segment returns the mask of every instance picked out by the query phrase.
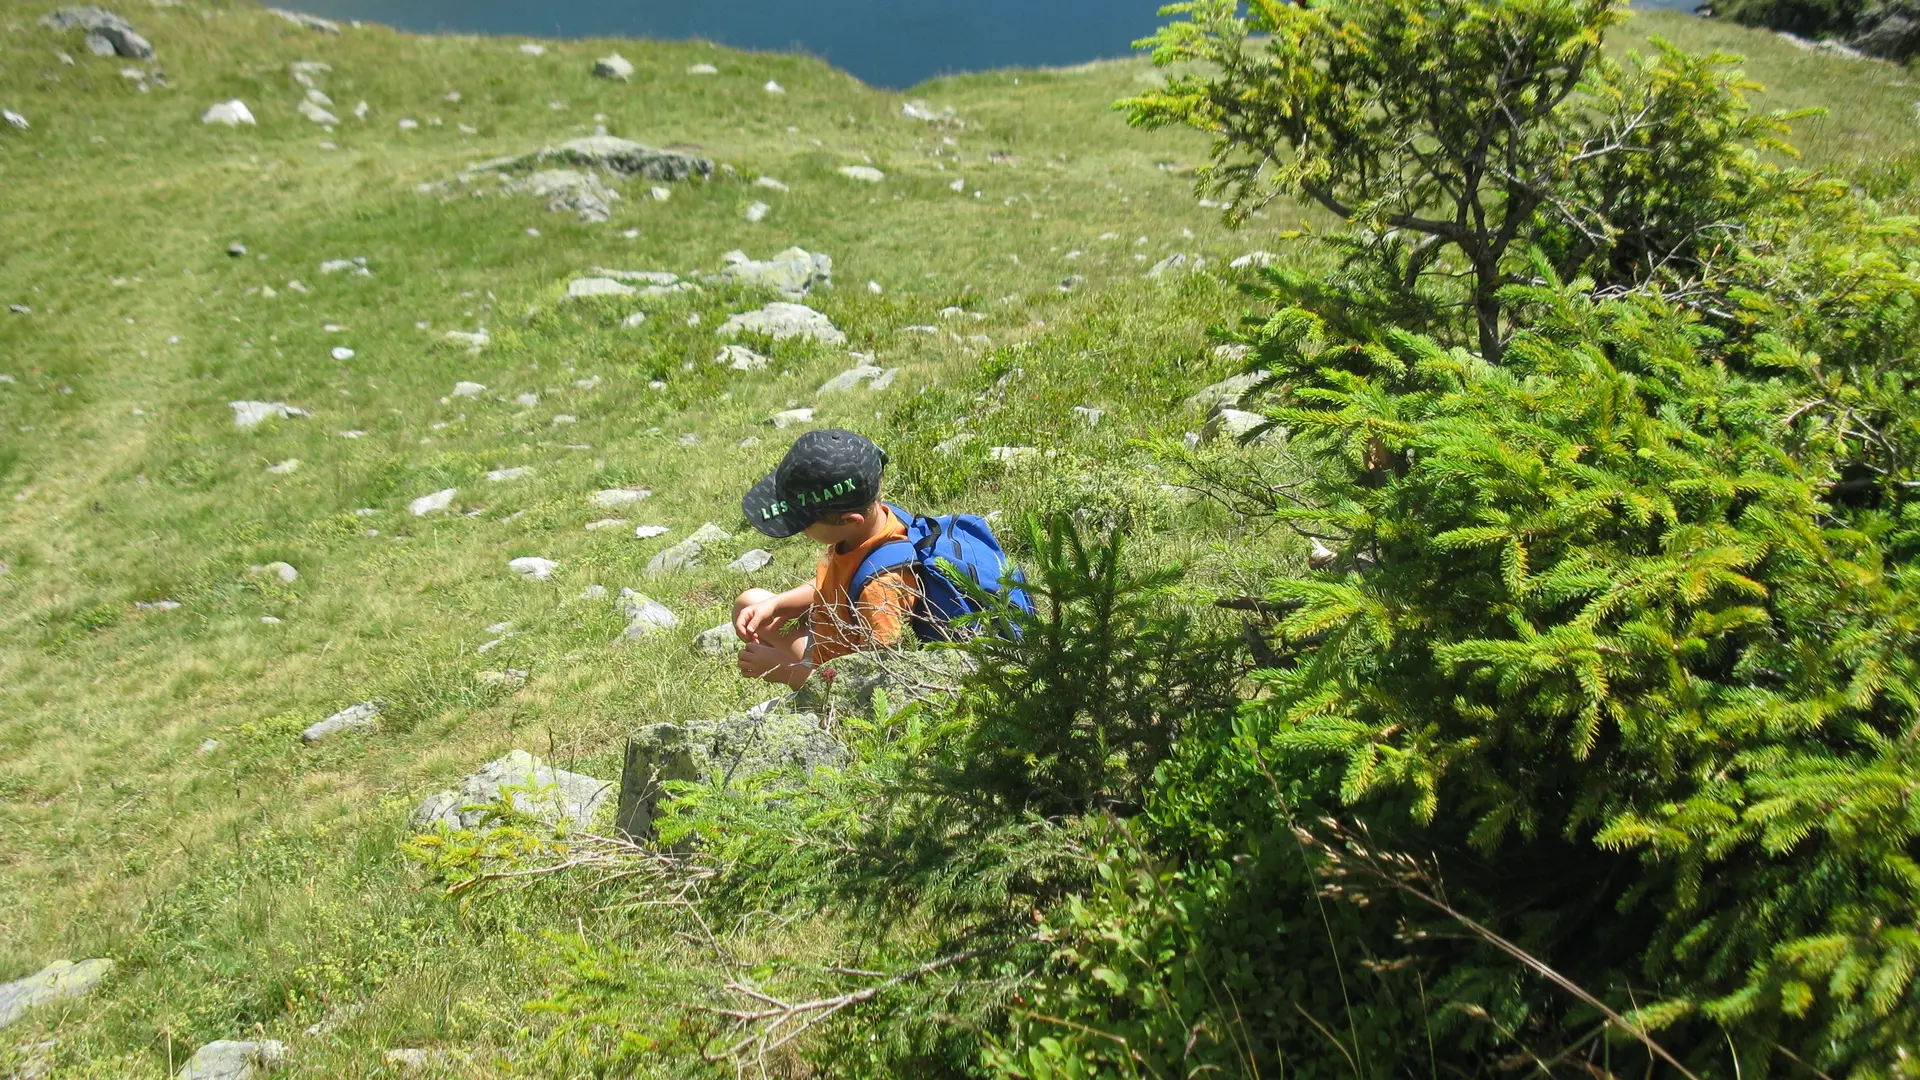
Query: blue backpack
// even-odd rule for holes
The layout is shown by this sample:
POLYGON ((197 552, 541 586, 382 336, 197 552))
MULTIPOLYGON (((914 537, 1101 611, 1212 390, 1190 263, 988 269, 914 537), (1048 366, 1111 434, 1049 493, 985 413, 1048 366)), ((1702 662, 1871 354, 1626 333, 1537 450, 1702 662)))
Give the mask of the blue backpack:
POLYGON ((906 525, 906 538, 885 543, 868 554, 850 584, 849 595, 856 600, 869 582, 880 573, 909 566, 916 567, 922 596, 912 619, 916 635, 923 642, 951 640, 948 624, 957 618, 983 609, 954 583, 944 562, 988 593, 997 592, 1003 584, 1009 587, 1009 602, 1031 614, 1035 609, 1031 599, 1019 585, 1024 580, 1019 571, 1009 565, 1005 551, 986 520, 976 515, 958 514, 935 517, 910 514, 888 503, 888 508, 906 525))

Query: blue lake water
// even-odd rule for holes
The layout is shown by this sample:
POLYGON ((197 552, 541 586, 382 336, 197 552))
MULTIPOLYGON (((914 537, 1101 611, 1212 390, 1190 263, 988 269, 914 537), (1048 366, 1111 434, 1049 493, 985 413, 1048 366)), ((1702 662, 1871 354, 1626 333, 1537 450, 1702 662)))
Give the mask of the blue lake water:
MULTIPOLYGON (((361 19, 411 30, 558 37, 618 36, 675 39, 702 38, 746 49, 801 51, 816 55, 875 86, 900 89, 942 74, 1019 66, 1055 66, 1130 55, 1132 42, 1152 33, 1161 23, 1156 0, 708 0, 294 0, 289 5, 337 19, 361 19)), ((1691 9, 1699 0, 1642 0, 1643 6, 1691 9)))

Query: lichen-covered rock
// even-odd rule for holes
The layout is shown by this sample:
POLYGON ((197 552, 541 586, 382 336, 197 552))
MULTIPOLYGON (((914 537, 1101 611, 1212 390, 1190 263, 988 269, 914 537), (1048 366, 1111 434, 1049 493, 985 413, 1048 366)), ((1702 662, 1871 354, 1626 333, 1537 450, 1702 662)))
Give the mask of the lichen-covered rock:
POLYGON ((864 383, 872 387, 884 388, 881 379, 890 384, 889 371, 871 364, 860 364, 829 379, 819 387, 817 393, 826 394, 847 392, 856 389, 864 383))
POLYGON ((613 213, 611 204, 620 200, 620 194, 589 172, 570 169, 551 169, 536 172, 506 185, 505 190, 511 193, 523 193, 545 202, 549 211, 557 213, 575 213, 583 223, 598 223, 608 221, 613 213))
POLYGON ((749 574, 757 572, 772 563, 774 557, 771 552, 756 548, 744 553, 728 564, 728 569, 735 572, 749 574))
POLYGON ((791 300, 798 300, 815 288, 831 286, 832 261, 829 255, 808 252, 800 247, 791 247, 764 261, 752 260, 742 251, 729 252, 724 258, 726 265, 716 276, 723 281, 746 286, 768 288, 791 300))
POLYGON ((555 826, 565 821, 589 825, 612 793, 612 785, 593 777, 554 768, 522 750, 515 750, 466 777, 458 789, 440 792, 424 800, 415 811, 413 823, 424 830, 441 824, 454 829, 478 828, 494 813, 492 806, 509 793, 513 809, 555 826))
POLYGON ((824 726, 820 714, 798 710, 790 697, 779 697, 716 720, 693 721, 684 726, 689 746, 702 774, 737 780, 776 769, 797 768, 808 773, 821 765, 837 765, 846 759, 846 746, 824 726))
POLYGON ((621 636, 621 640, 636 640, 654 635, 677 627, 680 622, 679 617, 663 604, 630 588, 622 588, 618 601, 622 614, 627 620, 627 625, 621 636))
POLYGON ((687 538, 657 553, 649 562, 647 569, 648 575, 657 576, 698 566, 707 547, 718 542, 731 539, 731 535, 720 528, 712 522, 707 522, 687 538))
POLYGON ((308 727, 302 734, 302 740, 310 746, 343 731, 373 727, 377 725, 380 712, 379 703, 372 701, 367 701, 350 706, 308 727))
POLYGON ((823 665, 795 696, 794 708, 839 718, 849 716, 865 718, 874 715, 878 696, 884 691, 888 714, 911 702, 955 690, 972 668, 971 658, 964 652, 950 647, 851 653, 823 665))
POLYGON ((115 967, 111 959, 97 958, 74 962, 66 960, 55 961, 33 975, 0 985, 0 1030, 10 1026, 33 1007, 55 1001, 83 996, 91 992, 115 967))
POLYGON ((1206 387, 1186 399, 1185 405, 1206 414, 1220 408, 1237 408, 1253 387, 1270 378, 1270 372, 1262 370, 1236 375, 1206 387))
POLYGON ((78 29, 87 31, 90 42, 96 38, 106 43, 111 54, 130 59, 151 59, 155 54, 152 44, 138 33, 126 20, 111 11, 95 6, 74 6, 60 8, 42 18, 42 24, 56 30, 64 31, 78 29))
POLYGON ((285 1043, 273 1040, 249 1041, 220 1040, 203 1045, 178 1073, 176 1080, 254 1080, 269 1069, 285 1061, 288 1055, 285 1043))
POLYGON ((497 159, 474 166, 468 173, 490 171, 531 171, 552 164, 601 169, 621 177, 640 177, 657 181, 682 181, 694 176, 709 177, 715 168, 711 159, 673 151, 656 149, 639 143, 609 135, 597 135, 576 139, 511 158, 497 159))
POLYGON ((701 632, 693 638, 693 649, 703 655, 718 657, 739 652, 743 644, 730 621, 701 632))
POLYGON ((716 332, 720 337, 737 338, 744 334, 765 335, 776 341, 799 338, 832 345, 844 345, 847 339, 845 334, 834 326, 826 315, 804 305, 776 301, 756 311, 731 315, 716 332))
POLYGON ((632 286, 610 277, 589 277, 572 280, 568 285, 567 299, 587 299, 603 297, 615 297, 622 298, 635 296, 637 290, 632 286))

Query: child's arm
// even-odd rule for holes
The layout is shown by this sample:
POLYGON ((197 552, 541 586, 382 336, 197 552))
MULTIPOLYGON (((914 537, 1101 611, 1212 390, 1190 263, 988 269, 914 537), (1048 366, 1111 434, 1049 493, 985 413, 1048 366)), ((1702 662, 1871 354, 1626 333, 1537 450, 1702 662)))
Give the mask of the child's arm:
POLYGON ((792 619, 802 617, 816 601, 818 594, 813 583, 808 582, 759 602, 743 607, 736 616, 734 627, 739 637, 745 641, 760 642, 763 634, 769 634, 792 619))

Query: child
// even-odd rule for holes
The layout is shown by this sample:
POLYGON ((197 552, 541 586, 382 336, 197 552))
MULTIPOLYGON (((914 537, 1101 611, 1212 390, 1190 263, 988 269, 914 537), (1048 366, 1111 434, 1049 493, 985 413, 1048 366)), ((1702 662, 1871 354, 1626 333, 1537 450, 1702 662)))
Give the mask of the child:
POLYGON ((919 591, 915 562, 876 573, 855 599, 848 588, 868 554, 883 544, 908 537, 906 525, 880 499, 880 487, 887 454, 870 440, 846 430, 817 430, 797 438, 777 469, 749 490, 742 503, 747 519, 762 533, 779 539, 801 533, 826 547, 814 581, 777 594, 762 588, 749 589, 736 599, 734 628, 744 644, 737 664, 742 675, 799 688, 819 666, 848 653, 896 645, 908 633, 919 591))

